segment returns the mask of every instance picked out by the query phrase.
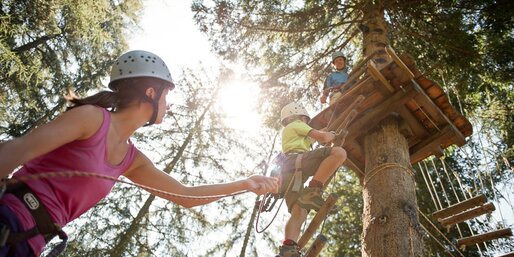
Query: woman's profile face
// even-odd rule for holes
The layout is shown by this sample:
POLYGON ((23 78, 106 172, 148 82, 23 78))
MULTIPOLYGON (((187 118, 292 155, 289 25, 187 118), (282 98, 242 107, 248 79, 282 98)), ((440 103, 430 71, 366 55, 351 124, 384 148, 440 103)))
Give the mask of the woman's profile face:
POLYGON ((162 123, 164 117, 170 106, 167 102, 167 96, 170 91, 170 89, 169 87, 165 87, 164 90, 163 90, 158 103, 158 112, 155 124, 159 124, 162 123))

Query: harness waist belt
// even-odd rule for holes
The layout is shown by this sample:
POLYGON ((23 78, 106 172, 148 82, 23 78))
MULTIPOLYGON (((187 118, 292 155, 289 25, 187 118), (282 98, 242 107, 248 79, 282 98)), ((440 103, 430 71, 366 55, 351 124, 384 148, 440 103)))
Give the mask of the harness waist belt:
POLYGON ((64 233, 59 225, 53 222, 46 208, 34 192, 24 183, 19 182, 15 184, 8 184, 7 186, 6 193, 10 193, 16 196, 28 209, 32 215, 36 223, 36 227, 27 231, 18 234, 25 234, 22 236, 15 236, 16 233, 12 233, 9 237, 8 242, 20 240, 26 240, 41 233, 44 237, 47 243, 58 234, 61 239, 67 238, 66 234, 64 233))

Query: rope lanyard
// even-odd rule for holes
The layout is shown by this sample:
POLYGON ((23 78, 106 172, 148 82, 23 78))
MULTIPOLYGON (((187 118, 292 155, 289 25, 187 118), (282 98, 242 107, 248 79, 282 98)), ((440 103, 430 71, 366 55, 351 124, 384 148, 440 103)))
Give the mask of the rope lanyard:
POLYGON ((287 188, 282 199, 281 199, 280 203, 271 220, 263 229, 259 229, 259 226, 258 226, 260 218, 260 214, 263 212, 263 208, 265 201, 265 199, 261 200, 259 205, 259 209, 257 213, 255 229, 257 233, 261 233, 265 231, 273 223, 281 208, 281 207, 285 200, 286 195, 288 194, 292 187, 294 179, 294 176, 289 183, 287 188))
POLYGON ((89 172, 75 171, 63 171, 59 172, 51 172, 25 175, 17 177, 13 177, 9 179, 3 179, 2 182, 4 184, 14 184, 20 182, 24 182, 32 180, 48 178, 55 178, 60 177, 64 178, 79 177, 88 177, 109 180, 138 187, 146 190, 153 193, 157 193, 177 198, 181 198, 197 200, 217 199, 227 197, 234 196, 248 192, 250 192, 246 190, 240 191, 229 194, 225 194, 204 196, 194 196, 177 194, 136 183, 125 181, 111 176, 100 174, 93 173, 89 172))
MULTIPOLYGON (((260 215, 263 211, 264 206, 266 201, 265 197, 260 201, 259 208, 256 219, 256 224, 255 228, 257 233, 261 233, 265 231, 274 221, 287 195, 290 191, 299 192, 302 186, 302 179, 301 174, 302 176, 301 163, 303 158, 303 154, 301 153, 296 156, 295 161, 295 171, 292 176, 280 202, 279 206, 274 214, 272 219, 263 229, 259 229, 258 226, 260 218, 260 215)), ((271 197, 270 193, 265 196, 271 197)))

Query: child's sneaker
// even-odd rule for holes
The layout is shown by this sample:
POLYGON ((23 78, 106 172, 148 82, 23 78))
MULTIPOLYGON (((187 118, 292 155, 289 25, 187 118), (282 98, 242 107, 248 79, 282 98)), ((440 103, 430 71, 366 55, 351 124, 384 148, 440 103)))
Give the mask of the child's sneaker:
POLYGON ((308 187, 303 190, 303 191, 301 195, 298 199, 298 205, 303 208, 307 210, 313 209, 316 211, 318 211, 324 203, 324 201, 321 195, 322 195, 322 188, 320 187, 308 187))
POLYGON ((302 257, 302 254, 301 254, 297 245, 283 245, 279 247, 280 251, 278 255, 275 256, 277 257, 302 257))

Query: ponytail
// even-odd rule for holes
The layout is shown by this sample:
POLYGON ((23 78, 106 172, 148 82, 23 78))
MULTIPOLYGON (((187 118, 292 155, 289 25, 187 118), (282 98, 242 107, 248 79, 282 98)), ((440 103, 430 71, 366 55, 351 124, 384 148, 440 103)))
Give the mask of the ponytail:
POLYGON ((148 77, 140 77, 136 78, 130 78, 118 80, 110 83, 118 90, 114 91, 102 91, 93 95, 83 98, 72 95, 66 98, 72 105, 67 108, 67 110, 83 105, 93 105, 105 108, 110 108, 110 111, 114 111, 120 109, 122 109, 137 101, 138 103, 145 102, 153 103, 153 99, 152 99, 146 95, 146 89, 152 87, 156 89, 163 86, 162 80, 148 77))
POLYGON ((119 96, 118 92, 106 91, 102 91, 98 93, 84 98, 78 98, 74 96, 67 100, 73 104, 66 109, 69 110, 75 107, 83 105, 93 105, 105 108, 109 108, 113 111, 119 104, 119 96))

